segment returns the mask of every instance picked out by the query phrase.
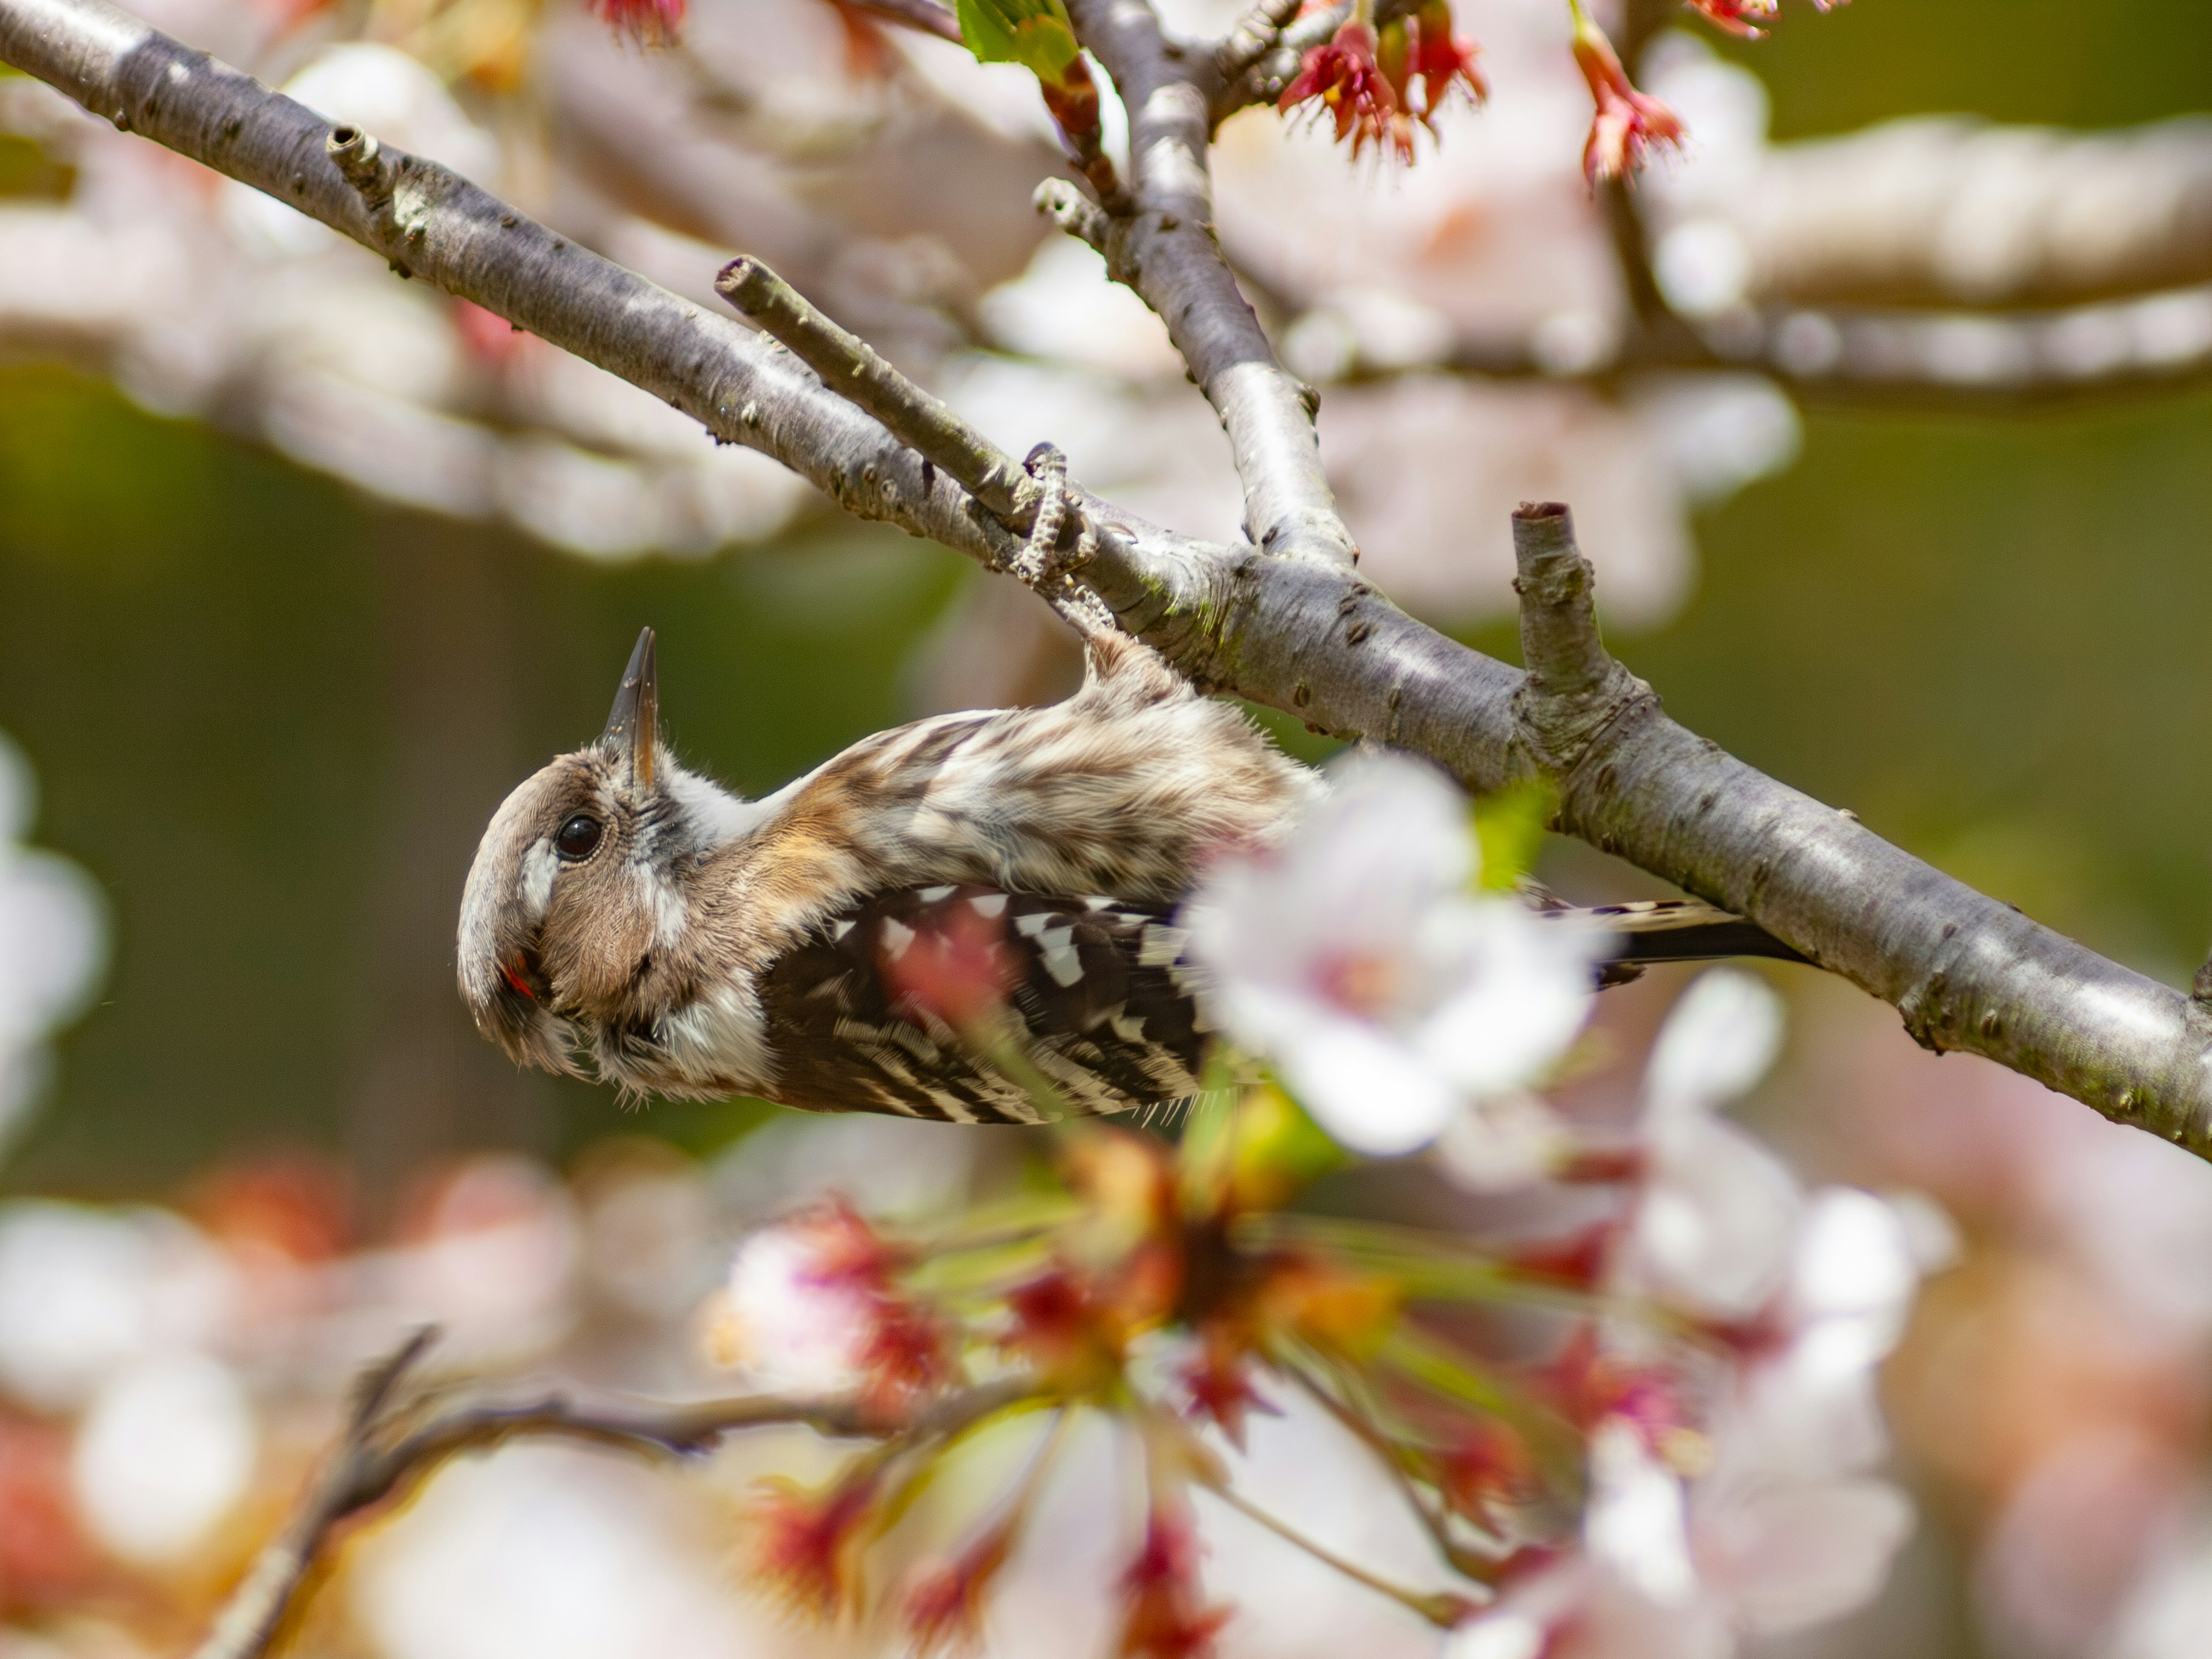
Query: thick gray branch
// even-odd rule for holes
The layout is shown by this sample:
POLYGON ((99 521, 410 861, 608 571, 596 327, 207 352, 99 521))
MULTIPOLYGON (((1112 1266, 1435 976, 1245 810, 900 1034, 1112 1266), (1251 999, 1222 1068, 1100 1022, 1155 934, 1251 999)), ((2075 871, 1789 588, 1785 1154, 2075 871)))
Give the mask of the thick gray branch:
POLYGON ((1105 216, 1103 250, 1113 274, 1137 291, 1162 319, 1196 382, 1222 420, 1244 492, 1246 535, 1267 552, 1351 564, 1358 555, 1323 471, 1314 427, 1314 394, 1283 369, 1215 241, 1207 156, 1212 129, 1211 99, 1217 82, 1212 53, 1168 40, 1147 0, 1075 0, 1069 9, 1079 37, 1108 70, 1130 115, 1129 210, 1105 216))
MULTIPOLYGON (((1215 546, 1174 535, 1078 490, 1073 502, 1099 542, 1081 577, 1119 618, 1196 682, 1280 708, 1334 735, 1369 737, 1431 756, 1474 789, 1492 789, 1540 763, 1560 779, 1562 826, 1763 926, 1777 938, 1899 1006, 1923 1042, 1980 1052, 2128 1121, 2212 1153, 2212 1021, 2178 993, 2101 958, 1922 864, 1845 817, 1757 773, 1668 720, 1650 698, 1624 708, 1579 747, 1554 727, 1538 761, 1528 734, 1545 731, 1545 692, 1564 657, 1539 647, 1543 683, 1516 703, 1524 677, 1417 623, 1339 563, 1215 546)), ((1002 567, 1024 545, 964 490, 780 349, 559 238, 439 167, 390 152, 349 163, 368 186, 358 191, 325 151, 331 130, 311 112, 97 0, 0 0, 0 58, 56 84, 95 112, 291 203, 394 261, 670 400, 720 434, 775 455, 848 506, 1002 567)))
POLYGON ((2202 1153, 2212 1150, 2212 1015, 2172 990, 2105 959, 1890 846, 1852 818, 1765 776, 1669 720, 1647 688, 1605 655, 1589 606, 1593 580, 1563 512, 1540 507, 1516 517, 1530 669, 1516 706, 1524 755, 1559 787, 1559 827, 1652 870, 1665 866, 1682 885, 1737 914, 1750 915, 1808 957, 1899 1006, 1910 1032, 1926 1048, 1988 1054, 2114 1118, 2185 1143, 2202 1153))

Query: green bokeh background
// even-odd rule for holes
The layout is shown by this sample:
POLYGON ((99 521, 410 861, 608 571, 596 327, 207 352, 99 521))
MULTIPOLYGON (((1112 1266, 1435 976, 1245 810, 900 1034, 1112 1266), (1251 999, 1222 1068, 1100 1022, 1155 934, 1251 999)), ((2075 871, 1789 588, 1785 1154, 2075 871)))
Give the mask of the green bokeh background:
MULTIPOLYGON (((64 1041, 58 1085, 0 1180, 16 1188, 158 1193, 231 1147, 303 1140, 343 1150, 373 1188, 439 1149, 501 1142, 555 1152, 615 1122, 605 1093, 515 1075, 469 1032, 449 988, 449 933, 469 853, 489 810, 519 775, 596 728, 635 628, 659 626, 672 734, 683 750, 744 788, 768 787, 902 712, 901 668, 963 575, 953 556, 864 526, 817 528, 782 546, 703 562, 594 567, 498 533, 395 512, 199 427, 155 418, 56 367, 0 367, 0 726, 28 751, 45 792, 37 838, 88 865, 111 895, 117 951, 100 1006, 64 1041)), ((2185 978, 2212 925, 2212 658, 2202 643, 2212 611, 2212 400, 2193 395, 2013 417, 1810 414, 1802 461, 1704 520, 1699 589, 1673 625, 1617 644, 1689 724, 1965 878, 2155 974, 2185 978)), ((2202 0, 1863 0, 1824 19, 1793 0, 1772 41, 1729 51, 1770 80, 1780 137, 1812 136, 1911 111, 1954 110, 2086 126, 2153 120, 2202 106, 2212 11, 2202 0)), ((653 1127, 692 1141, 726 1133, 732 1109, 654 1107, 653 1127)), ((1510 655, 1510 629, 1472 636, 1510 655)))

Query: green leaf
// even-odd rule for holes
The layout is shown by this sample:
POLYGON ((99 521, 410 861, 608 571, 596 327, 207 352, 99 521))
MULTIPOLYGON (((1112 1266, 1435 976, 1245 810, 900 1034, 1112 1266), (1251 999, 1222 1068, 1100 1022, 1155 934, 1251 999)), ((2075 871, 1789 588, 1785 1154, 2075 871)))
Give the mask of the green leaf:
POLYGON ((1547 780, 1525 780, 1478 799, 1472 810, 1481 855, 1480 888, 1492 891, 1510 891, 1534 869, 1547 830, 1557 811, 1557 795, 1547 780))
POLYGON ((1080 53, 1063 0, 957 0, 957 14, 963 40, 979 61, 1014 63, 1027 67, 1045 82, 1063 82, 1080 53))

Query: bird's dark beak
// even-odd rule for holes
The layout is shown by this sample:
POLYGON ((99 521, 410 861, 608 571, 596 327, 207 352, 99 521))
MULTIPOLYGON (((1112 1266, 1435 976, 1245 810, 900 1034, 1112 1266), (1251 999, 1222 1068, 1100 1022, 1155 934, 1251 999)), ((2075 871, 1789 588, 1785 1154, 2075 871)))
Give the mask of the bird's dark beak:
POLYGON ((654 629, 648 626, 642 630, 625 671, 601 740, 620 753, 627 753, 636 784, 649 787, 653 782, 655 749, 659 736, 654 629))

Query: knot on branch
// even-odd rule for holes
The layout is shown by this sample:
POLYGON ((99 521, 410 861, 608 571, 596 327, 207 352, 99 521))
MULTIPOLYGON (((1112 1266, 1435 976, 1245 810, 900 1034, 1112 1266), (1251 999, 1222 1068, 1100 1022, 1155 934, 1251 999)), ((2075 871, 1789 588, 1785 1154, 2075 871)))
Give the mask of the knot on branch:
POLYGON ((383 209, 392 198, 394 185, 392 166, 374 137, 358 126, 343 124, 333 127, 325 138, 325 153, 350 186, 361 196, 372 216, 383 209))
POLYGON ((1048 179, 1039 185, 1031 199, 1036 210, 1051 219, 1062 232, 1082 240, 1110 260, 1109 245, 1113 216, 1064 179, 1048 179))
POLYGON ((1582 761, 1600 733, 1624 714, 1657 701, 1650 687, 1610 656, 1602 642, 1594 607, 1594 572, 1575 541, 1571 513, 1563 503, 1524 503, 1513 516, 1524 678, 1513 699, 1516 742, 1540 771, 1556 775, 1571 771, 1582 761))

